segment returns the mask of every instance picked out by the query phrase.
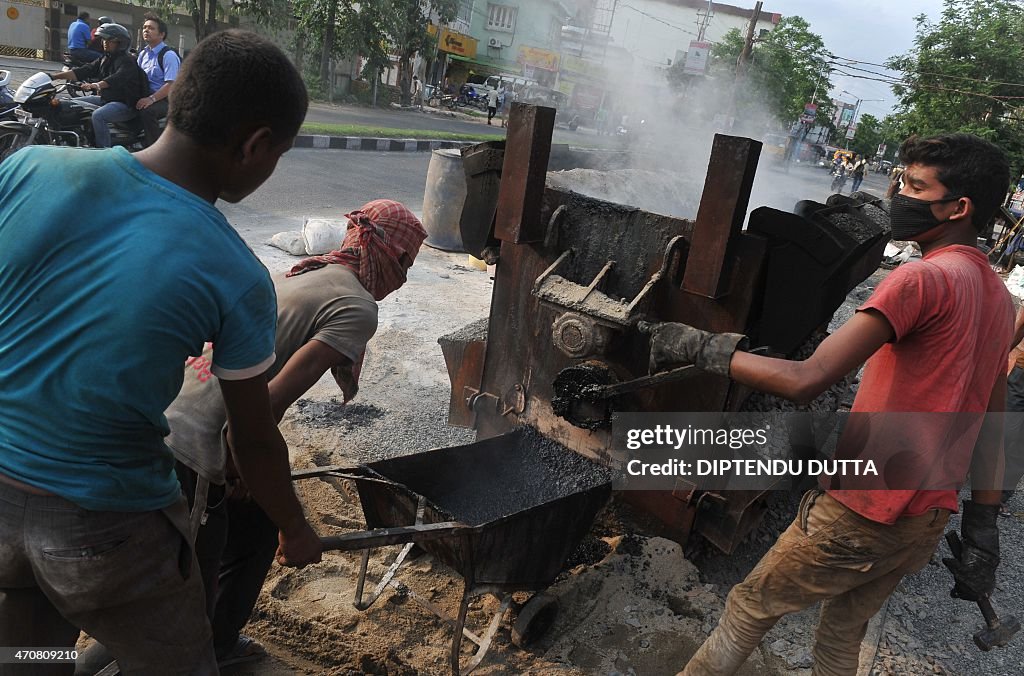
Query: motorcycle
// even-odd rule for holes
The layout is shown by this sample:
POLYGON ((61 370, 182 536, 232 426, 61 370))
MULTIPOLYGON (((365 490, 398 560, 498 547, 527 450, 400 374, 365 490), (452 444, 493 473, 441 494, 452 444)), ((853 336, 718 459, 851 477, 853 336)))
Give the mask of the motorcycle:
POLYGON ((833 175, 834 177, 830 189, 832 193, 841 193, 843 188, 845 185, 847 177, 845 169, 840 167, 834 171, 833 175))
MULTIPOLYGON (((63 64, 62 71, 68 71, 87 65, 91 61, 79 59, 75 57, 69 52, 66 51, 62 53, 62 60, 63 64)), ((67 90, 67 94, 72 97, 79 97, 84 95, 84 92, 79 88, 72 88, 67 90)))
POLYGON ((485 112, 487 111, 487 99, 486 95, 482 94, 472 85, 464 84, 461 89, 459 95, 456 100, 456 106, 473 107, 485 112))
POLYGON ((623 144, 630 145, 635 145, 645 137, 647 129, 645 119, 641 119, 638 125, 633 126, 625 116, 620 124, 615 129, 614 136, 620 139, 623 144))
POLYGON ((446 107, 453 111, 456 107, 456 97, 452 94, 444 91, 440 83, 426 86, 426 91, 425 100, 428 106, 435 107, 446 107))
MULTIPOLYGON (((97 105, 74 99, 59 98, 58 94, 81 89, 77 85, 70 83, 57 84, 45 73, 38 73, 25 80, 14 94, 14 100, 18 107, 16 112, 18 119, 0 122, 0 161, 22 147, 29 145, 56 145, 78 147, 95 147, 95 141, 91 116, 97 105)), ((133 150, 144 146, 144 131, 138 118, 111 125, 111 144, 123 146, 133 150)))

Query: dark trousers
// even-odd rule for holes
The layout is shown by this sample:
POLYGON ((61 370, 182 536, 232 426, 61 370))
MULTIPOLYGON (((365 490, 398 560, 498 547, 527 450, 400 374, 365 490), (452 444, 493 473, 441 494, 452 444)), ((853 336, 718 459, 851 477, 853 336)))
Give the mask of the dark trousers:
POLYGON ((851 189, 851 193, 856 192, 859 188, 864 178, 863 174, 857 175, 859 174, 853 174, 853 181, 851 189))
MULTIPOLYGON (((0 482, 0 647, 74 648, 80 628, 108 646, 126 674, 204 675, 217 673, 199 576, 195 574, 195 559, 187 541, 188 515, 184 499, 162 510, 123 512, 87 510, 60 497, 32 495, 0 482)), ((71 674, 76 668, 71 663, 33 664, 0 664, 0 674, 71 674)))
POLYGON ((158 139, 162 132, 159 122, 163 118, 167 116, 168 108, 168 100, 165 98, 138 112, 145 131, 145 143, 146 147, 150 146, 158 139))
MULTIPOLYGON (((223 487, 211 485, 205 524, 199 528, 195 549, 206 593, 208 611, 213 629, 214 645, 217 655, 222 656, 234 648, 241 630, 249 619, 275 555, 278 545, 278 529, 254 501, 224 499, 223 487)), ((196 473, 179 462, 175 468, 191 508, 195 494, 196 473)))
POLYGON ((89 63, 98 59, 102 58, 102 54, 94 50, 86 48, 76 48, 68 50, 70 55, 75 59, 85 63, 89 63))
POLYGON ((1007 378, 1007 393, 1006 408, 1007 412, 1004 425, 1004 449, 1005 459, 1004 482, 1004 501, 1009 499, 1024 475, 1024 369, 1019 366, 1014 366, 1007 378))
POLYGON ((495 117, 497 111, 496 107, 490 107, 489 105, 488 110, 488 123, 490 124, 491 120, 495 117))

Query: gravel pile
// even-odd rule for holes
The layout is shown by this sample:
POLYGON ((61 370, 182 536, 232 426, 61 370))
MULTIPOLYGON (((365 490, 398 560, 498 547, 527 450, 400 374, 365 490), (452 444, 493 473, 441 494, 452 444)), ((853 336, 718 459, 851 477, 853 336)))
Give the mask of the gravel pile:
POLYGON ((588 169, 573 169, 566 171, 552 171, 547 174, 547 186, 563 190, 570 190, 591 197, 619 204, 632 206, 655 213, 691 219, 695 217, 701 193, 700 184, 689 181, 675 172, 662 172, 633 169, 620 169, 604 171, 588 169))
POLYGON ((484 317, 466 325, 454 332, 441 337, 438 341, 457 342, 471 342, 485 340, 487 339, 489 327, 489 317, 484 317))
POLYGON ((297 422, 315 428, 332 428, 339 427, 345 431, 364 426, 381 417, 385 412, 377 406, 357 403, 346 405, 340 397, 332 397, 325 401, 298 399, 294 405, 293 419, 297 422))

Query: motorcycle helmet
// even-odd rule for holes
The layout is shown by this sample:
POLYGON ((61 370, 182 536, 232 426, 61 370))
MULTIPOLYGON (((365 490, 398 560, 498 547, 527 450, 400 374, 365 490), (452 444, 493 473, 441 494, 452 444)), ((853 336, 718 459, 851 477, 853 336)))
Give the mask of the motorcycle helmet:
POLYGON ((113 23, 113 21, 110 17, 102 16, 98 18, 98 24, 101 26, 108 23, 113 23))
POLYGON ((102 39, 119 41, 121 50, 127 50, 131 44, 131 35, 125 27, 119 24, 113 23, 104 23, 96 31, 95 36, 102 39))

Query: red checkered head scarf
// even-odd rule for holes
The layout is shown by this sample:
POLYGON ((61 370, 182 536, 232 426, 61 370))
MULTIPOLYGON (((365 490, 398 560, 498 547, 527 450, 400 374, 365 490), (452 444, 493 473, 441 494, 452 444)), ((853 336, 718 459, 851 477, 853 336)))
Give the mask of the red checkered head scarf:
POLYGON ((365 289, 378 301, 402 286, 406 280, 407 269, 411 266, 427 234, 414 214, 403 204, 393 200, 377 199, 346 215, 350 222, 340 249, 299 261, 286 276, 293 276, 331 264, 345 265, 354 272, 365 289), (403 256, 408 258, 408 266, 403 260, 403 256))

